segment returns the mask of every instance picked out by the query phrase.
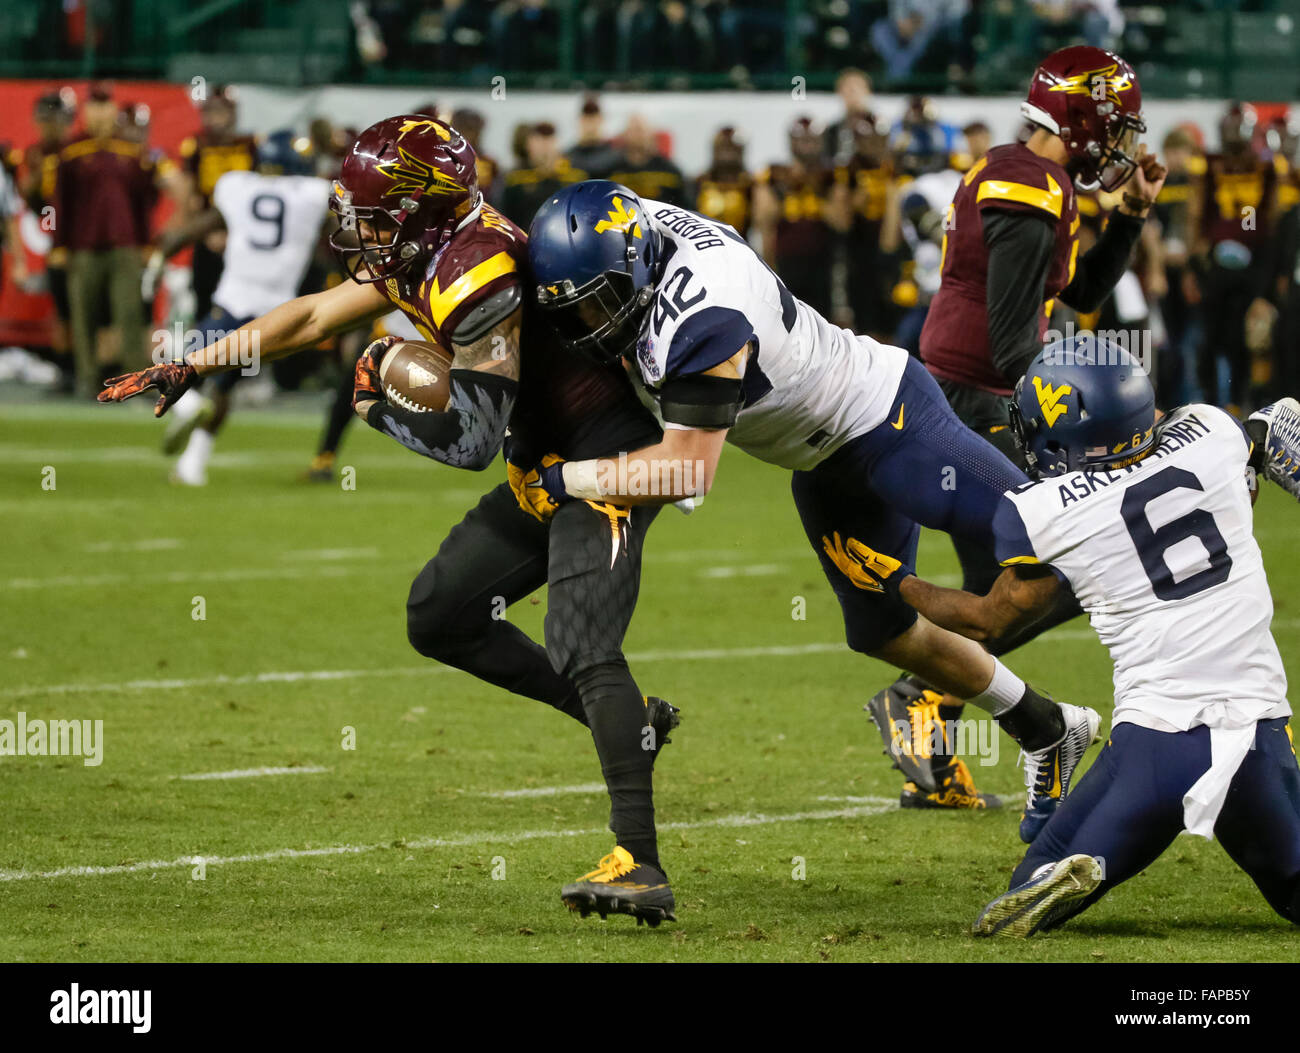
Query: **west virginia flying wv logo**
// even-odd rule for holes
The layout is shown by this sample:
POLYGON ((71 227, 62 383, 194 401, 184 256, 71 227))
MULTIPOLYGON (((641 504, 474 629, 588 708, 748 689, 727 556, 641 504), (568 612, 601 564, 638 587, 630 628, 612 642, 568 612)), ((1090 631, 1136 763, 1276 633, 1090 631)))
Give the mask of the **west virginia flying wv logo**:
POLYGON ((1121 92, 1129 91, 1133 86, 1131 78, 1128 74, 1119 72, 1117 62, 1100 69, 1088 71, 1066 77, 1055 78, 1055 82, 1047 89, 1052 92, 1061 92, 1067 94, 1091 95, 1101 102, 1104 89, 1104 99, 1118 104, 1121 100, 1119 96, 1121 92))
POLYGON ((1072 387, 1067 384, 1062 384, 1054 388, 1049 384, 1044 384, 1040 377, 1034 377, 1033 382, 1043 416, 1048 427, 1053 427, 1057 420, 1068 411, 1069 407, 1063 402, 1064 397, 1072 392, 1072 387))
POLYGON ((597 234, 610 230, 626 233, 630 230, 634 238, 641 238, 642 234, 640 225, 635 207, 630 210, 625 206, 621 197, 615 196, 613 200, 613 207, 608 213, 606 219, 602 219, 595 225, 594 230, 597 234))
POLYGON ((448 175, 415 157, 398 145, 398 157, 378 163, 376 169, 394 184, 387 192, 388 195, 401 195, 425 191, 436 194, 452 194, 466 189, 448 175))

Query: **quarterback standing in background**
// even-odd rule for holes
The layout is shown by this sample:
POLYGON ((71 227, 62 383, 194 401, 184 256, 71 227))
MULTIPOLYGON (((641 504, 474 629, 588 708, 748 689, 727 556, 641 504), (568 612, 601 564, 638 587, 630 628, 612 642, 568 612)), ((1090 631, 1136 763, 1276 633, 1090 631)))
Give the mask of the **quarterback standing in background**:
POLYGON ((1274 608, 1252 522, 1259 474, 1300 498, 1300 404, 1288 397, 1254 415, 1245 425, 1210 404, 1182 406, 1155 423, 1154 390, 1137 360, 1109 341, 1073 338, 1046 347, 1017 386, 1012 412, 1013 430, 1037 479, 1004 495, 995 517, 996 553, 1004 569, 987 596, 940 588, 913 576, 910 566, 895 572, 901 597, 933 621, 977 640, 1003 635, 1047 613, 1058 594, 1072 588, 1114 662, 1115 708, 1110 739, 1096 761, 1040 833, 1011 877, 1011 890, 988 905, 976 921, 975 934, 1028 936, 1061 924, 1152 863, 1182 831, 1219 841, 1282 917, 1300 924, 1300 773, 1289 735, 1285 672, 1270 627, 1274 608))
MULTIPOLYGON (((1025 141, 993 147, 962 176, 945 218, 940 288, 931 305, 920 338, 921 358, 961 422, 1021 467, 1025 464, 1008 427, 1007 399, 1040 348, 1057 298, 1081 312, 1096 311, 1124 273, 1148 213, 1164 181, 1165 170, 1139 141, 1144 132, 1138 76, 1122 57, 1095 47, 1075 46, 1052 53, 1035 69, 1021 113, 1030 127, 1025 141), (1080 257, 1076 189, 1124 192, 1097 244, 1080 257)), ((984 808, 988 799, 975 791, 967 766, 955 756, 931 753, 925 733, 910 741, 903 729, 945 727, 963 712, 959 700, 941 695, 920 679, 905 675, 872 699, 868 708, 906 782, 901 796, 904 807, 984 808)), ((961 564, 965 590, 985 594, 1000 572, 990 547, 979 538, 954 534, 953 543, 961 564)), ((1080 612, 1069 590, 1060 590, 1053 607, 1037 621, 994 643, 996 654, 1005 653, 1080 612)))

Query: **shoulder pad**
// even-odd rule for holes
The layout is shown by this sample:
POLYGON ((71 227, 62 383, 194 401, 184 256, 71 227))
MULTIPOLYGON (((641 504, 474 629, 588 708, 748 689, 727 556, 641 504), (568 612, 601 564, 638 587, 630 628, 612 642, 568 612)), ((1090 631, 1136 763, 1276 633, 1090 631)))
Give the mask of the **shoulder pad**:
POLYGON ((996 167, 991 165, 979 176, 976 200, 980 207, 1002 207, 1046 212, 1058 220, 1064 211, 1066 190, 1050 173, 1022 165, 996 167))
POLYGON ((451 334, 452 344, 467 345, 485 336, 490 330, 513 314, 522 304, 522 284, 515 283, 480 300, 462 319, 451 334))

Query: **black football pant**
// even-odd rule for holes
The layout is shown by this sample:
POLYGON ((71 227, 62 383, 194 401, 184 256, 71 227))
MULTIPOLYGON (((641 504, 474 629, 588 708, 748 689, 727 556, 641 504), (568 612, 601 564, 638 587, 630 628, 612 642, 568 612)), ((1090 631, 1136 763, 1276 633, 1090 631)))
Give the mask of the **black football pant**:
POLYGON ((453 530, 412 584, 407 605, 408 638, 416 651, 515 693, 547 703, 590 727, 611 799, 611 827, 619 843, 638 860, 657 865, 651 776, 658 745, 646 732, 646 706, 621 649, 638 596, 644 537, 658 510, 650 505, 627 510, 575 501, 562 506, 547 525, 521 510, 508 484, 503 483, 487 493, 453 530), (505 619, 505 608, 548 584, 545 649, 505 619))
POLYGON ((1212 264, 1201 280, 1202 300, 1201 309, 1204 320, 1203 340, 1198 352, 1198 379, 1206 402, 1219 406, 1231 403, 1245 407, 1250 399, 1251 375, 1251 356, 1246 344, 1244 328, 1247 311, 1262 283, 1258 277, 1256 267, 1234 270, 1212 264), (1220 356, 1226 359, 1229 371, 1229 389, 1220 390, 1218 362, 1220 356))

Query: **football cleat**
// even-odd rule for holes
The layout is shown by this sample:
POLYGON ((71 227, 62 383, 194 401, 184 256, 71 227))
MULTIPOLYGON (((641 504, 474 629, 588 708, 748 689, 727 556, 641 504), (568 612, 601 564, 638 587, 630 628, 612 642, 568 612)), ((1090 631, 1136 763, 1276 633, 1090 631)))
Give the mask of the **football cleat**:
POLYGON ((935 769, 936 780, 939 785, 935 792, 927 793, 913 781, 905 782, 899 803, 902 808, 923 809, 995 809, 1003 806, 999 796, 979 792, 975 787, 971 773, 965 762, 957 758, 951 758, 951 762, 935 769))
POLYGON ((315 455, 309 467, 300 476, 300 481, 307 482, 330 483, 334 481, 334 468, 336 456, 333 452, 326 452, 315 455))
POLYGON ((646 709, 647 726, 652 727, 655 733, 655 754, 665 745, 672 741, 667 735, 679 725, 681 720, 679 708, 672 705, 664 699, 656 696, 643 696, 646 709))
POLYGON ((935 776, 934 749, 936 737, 946 745, 946 729, 937 711, 942 695, 928 688, 916 677, 905 674, 869 700, 864 707, 881 736, 885 749, 894 767, 901 771, 908 782, 918 787, 928 796, 941 791, 935 776))
POLYGON ((174 455, 183 449, 195 428, 204 426, 212 420, 215 409, 213 401, 192 390, 186 392, 177 403, 165 429, 161 443, 161 451, 167 455, 174 455))
POLYGON ((578 912, 584 918, 594 911, 604 919, 610 914, 627 914, 636 918, 638 925, 644 923, 656 928, 663 920, 676 921, 674 897, 665 874, 653 865, 636 863, 631 854, 622 847, 616 847, 612 853, 601 859, 597 869, 561 889, 561 899, 570 910, 578 912))
POLYGON ((1041 866, 1028 881, 996 898, 983 908, 972 927, 975 936, 1003 936, 1027 938, 1061 918, 1066 905, 1090 894, 1098 887, 1104 876, 1100 860, 1085 854, 1077 854, 1055 863, 1041 866))
POLYGON ((1053 746, 1032 753, 1022 752, 1027 791, 1026 804, 1019 826, 1019 835, 1024 844, 1032 843, 1068 793, 1073 774, 1089 746, 1099 739, 1101 717, 1094 709, 1061 703, 1060 708, 1067 728, 1063 737, 1053 746))

